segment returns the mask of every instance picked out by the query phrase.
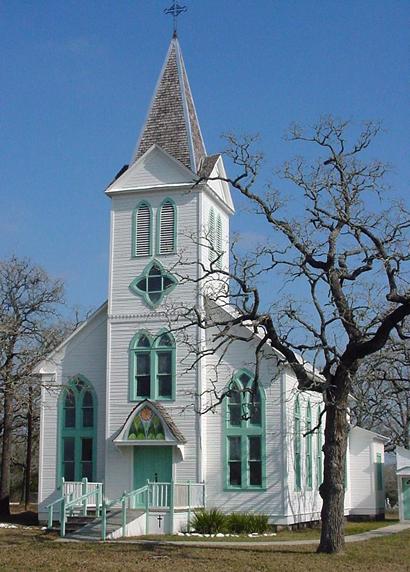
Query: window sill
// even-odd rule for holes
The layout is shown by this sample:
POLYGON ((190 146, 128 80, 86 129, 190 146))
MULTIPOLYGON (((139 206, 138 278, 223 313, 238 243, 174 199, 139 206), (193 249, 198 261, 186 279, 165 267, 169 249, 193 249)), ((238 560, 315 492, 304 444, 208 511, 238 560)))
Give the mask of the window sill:
POLYGON ((227 486, 223 488, 224 492, 263 492, 267 490, 267 486, 257 486, 237 487, 227 487, 227 486))

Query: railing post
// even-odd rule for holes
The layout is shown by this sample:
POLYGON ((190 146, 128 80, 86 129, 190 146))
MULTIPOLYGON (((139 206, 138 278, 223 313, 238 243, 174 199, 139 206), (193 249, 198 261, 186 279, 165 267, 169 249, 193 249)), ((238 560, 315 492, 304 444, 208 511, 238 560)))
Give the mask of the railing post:
POLYGON ((149 500, 150 484, 149 480, 147 480, 145 498, 145 502, 146 522, 146 535, 150 534, 149 533, 149 500))
POLYGON ((61 485, 62 496, 64 496, 64 488, 65 478, 63 477, 61 477, 61 483, 60 487, 61 485))
POLYGON ((169 513, 170 527, 170 534, 174 534, 174 492, 175 494, 174 487, 174 482, 175 481, 171 480, 170 487, 170 509, 169 513))
POLYGON ((51 529, 53 525, 53 504, 51 504, 48 509, 48 529, 51 529))
POLYGON ((96 488, 96 516, 99 517, 100 515, 100 509, 102 502, 102 485, 99 483, 97 483, 96 488))
POLYGON ((65 497, 63 497, 61 502, 60 511, 60 535, 61 537, 65 537, 66 519, 66 507, 65 509, 66 502, 65 497))
MULTIPOLYGON (((88 481, 87 477, 84 477, 82 480, 82 484, 81 489, 82 495, 86 495, 88 491, 88 481)), ((86 516, 87 514, 88 497, 83 500, 83 516, 86 516)))
POLYGON ((188 480, 188 514, 187 531, 190 532, 191 511, 191 482, 192 481, 188 480))
POLYGON ((102 540, 105 541, 106 539, 106 526, 107 510, 105 501, 103 499, 102 506, 102 515, 101 528, 101 532, 102 540))
POLYGON ((124 491, 123 496, 121 500, 122 508, 122 536, 125 537, 126 535, 126 525, 127 521, 126 518, 127 514, 126 505, 127 498, 126 497, 126 491, 124 491))

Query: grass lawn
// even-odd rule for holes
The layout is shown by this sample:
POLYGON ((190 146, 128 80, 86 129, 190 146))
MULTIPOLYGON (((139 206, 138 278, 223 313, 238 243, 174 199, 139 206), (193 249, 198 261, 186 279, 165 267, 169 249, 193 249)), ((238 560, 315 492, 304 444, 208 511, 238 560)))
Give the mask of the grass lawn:
POLYGON ((410 530, 388 537, 347 545, 344 554, 331 556, 315 554, 315 546, 277 547, 261 547, 225 549, 129 544, 120 543, 112 544, 56 542, 54 536, 45 533, 37 527, 20 527, 16 529, 0 529, 0 570, 7 572, 32 572, 48 570, 55 571, 81 571, 94 572, 134 570, 143 570, 143 572, 168 572, 173 569, 182 572, 199 572, 203 571, 232 572, 297 571, 310 572, 330 571, 335 572, 343 571, 378 572, 391 571, 402 572, 410 570, 410 530))

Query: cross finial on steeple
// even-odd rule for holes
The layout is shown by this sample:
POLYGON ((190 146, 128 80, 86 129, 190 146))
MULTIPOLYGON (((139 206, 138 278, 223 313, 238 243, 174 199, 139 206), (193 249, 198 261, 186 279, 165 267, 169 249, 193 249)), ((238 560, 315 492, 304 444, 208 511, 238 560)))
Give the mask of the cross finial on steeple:
POLYGON ((177 19, 179 15, 186 12, 187 11, 187 7, 178 4, 177 0, 174 0, 173 3, 170 8, 164 10, 164 13, 173 16, 173 37, 176 37, 177 33, 177 19))

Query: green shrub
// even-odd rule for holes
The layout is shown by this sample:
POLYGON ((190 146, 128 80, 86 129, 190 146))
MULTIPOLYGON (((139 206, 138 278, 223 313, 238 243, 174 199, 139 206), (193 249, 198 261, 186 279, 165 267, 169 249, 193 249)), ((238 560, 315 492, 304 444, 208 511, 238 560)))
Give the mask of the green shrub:
POLYGON ((226 528, 226 515, 218 509, 214 508, 208 509, 199 509, 194 512, 194 515, 190 525, 196 532, 203 534, 215 534, 221 532, 225 532, 226 528))
POLYGON ((269 529, 268 520, 268 516, 264 515, 247 513, 232 513, 226 517, 226 526, 227 532, 234 534, 266 533, 269 529))

